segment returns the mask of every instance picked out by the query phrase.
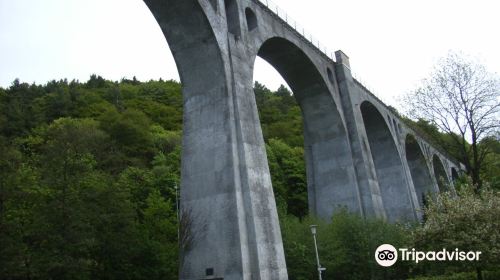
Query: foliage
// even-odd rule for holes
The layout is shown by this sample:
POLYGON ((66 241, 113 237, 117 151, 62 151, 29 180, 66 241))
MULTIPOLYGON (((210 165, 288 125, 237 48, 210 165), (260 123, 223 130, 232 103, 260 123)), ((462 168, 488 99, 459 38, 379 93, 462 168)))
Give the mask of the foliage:
MULTIPOLYGON (((426 120, 420 119, 416 122, 403 117, 403 121, 427 141, 433 144, 435 148, 446 147, 446 150, 441 149, 441 153, 447 154, 458 162, 462 162, 463 158, 461 153, 462 147, 453 139, 459 136, 453 133, 442 133, 437 126, 426 120)), ((498 135, 483 138, 478 145, 480 149, 487 152, 484 157, 483 162, 480 168, 480 176, 482 181, 490 185, 494 189, 500 190, 500 139, 498 135)), ((466 148, 470 147, 470 143, 465 143, 466 148)))
POLYGON ((333 215, 331 223, 310 217, 300 220, 294 216, 290 216, 281 219, 281 225, 283 236, 286 259, 290 279, 313 279, 317 278, 316 262, 313 241, 309 226, 313 224, 318 225, 317 238, 321 265, 326 268, 323 279, 405 279, 409 272, 409 266, 405 263, 399 263, 388 269, 382 268, 376 264, 374 257, 375 250, 379 245, 387 243, 392 244, 397 247, 407 247, 411 242, 408 230, 400 225, 390 224, 381 220, 370 218, 365 219, 356 214, 349 213, 344 209, 333 215))
POLYGON ((303 148, 302 123, 302 118, 299 106, 296 102, 294 96, 283 85, 274 93, 256 81, 254 88, 260 119, 264 136, 267 143, 269 139, 277 138, 281 140, 289 146, 303 148))
POLYGON ((484 138, 498 133, 500 126, 498 120, 500 112, 500 80, 498 75, 489 73, 483 65, 467 57, 455 53, 451 53, 440 61, 429 79, 423 81, 423 85, 414 92, 407 95, 404 100, 411 116, 418 119, 422 118, 430 122, 446 133, 454 141, 460 155, 460 161, 464 163, 473 180, 474 185, 479 189, 482 185, 480 174, 483 162, 489 151, 484 145, 480 145, 480 141, 484 138))
MULTIPOLYGON (((473 280, 477 279, 477 277, 475 273, 471 272, 463 272, 459 273, 455 273, 450 275, 435 276, 427 277, 420 277, 412 278, 410 279, 421 280, 473 280)), ((483 279, 486 280, 495 280, 500 279, 500 272, 498 271, 484 271, 483 274, 483 279)))
MULTIPOLYGON (((134 79, 124 79, 119 83, 106 80, 94 74, 86 83, 63 80, 50 82, 45 85, 26 84, 16 80, 9 89, 0 89, 0 210, 0 279, 177 279, 178 255, 178 226, 176 210, 176 188, 180 180, 182 109, 181 85, 173 81, 153 81, 142 83, 134 79)), ((282 214, 307 215, 307 195, 303 157, 300 111, 289 91, 283 86, 275 93, 261 86, 256 89, 256 96, 263 95, 258 100, 265 129, 272 169, 277 175, 273 176, 277 196, 281 198, 282 214), (270 138, 280 136, 281 140, 270 138)))
POLYGON ((173 279, 177 277, 177 218, 175 212, 175 187, 179 179, 180 132, 182 113, 180 87, 176 82, 114 83, 94 75, 87 83, 54 81, 42 86, 24 84, 16 80, 10 88, 0 90, 0 202, 0 279, 173 279))
POLYGON ((304 153, 303 148, 296 147, 292 148, 279 139, 270 139, 266 146, 268 158, 272 179, 273 186, 278 207, 286 209, 286 213, 292 214, 297 217, 303 217, 307 215, 307 209, 308 205, 307 196, 307 185, 305 172, 304 153))
MULTIPOLYGON (((173 81, 151 81, 143 83, 134 78, 113 82, 93 74, 88 82, 51 81, 45 85, 26 84, 16 80, 10 88, 0 90, 0 279, 177 279, 178 259, 178 227, 182 233, 186 226, 178 225, 176 209, 176 189, 180 181, 182 110, 181 84, 173 81)), ((313 279, 318 277, 309 224, 319 224, 318 239, 322 264, 327 268, 325 279, 403 279, 414 269, 403 263, 389 269, 382 269, 374 264, 373 252, 382 242, 398 246, 408 245, 411 229, 341 211, 335 214, 331 224, 308 216, 306 177, 300 109, 289 90, 281 86, 275 93, 256 82, 255 92, 281 224, 290 279, 313 279)), ((495 186, 499 185, 499 137, 484 138, 481 143, 493 151, 485 160, 481 175, 495 186)), ((430 124, 419 124, 446 144, 448 139, 430 124)))
POLYGON ((492 269, 500 263, 500 223, 498 219, 500 215, 500 192, 492 190, 486 186, 480 193, 476 194, 470 180, 457 188, 458 197, 449 192, 438 195, 435 200, 430 199, 425 210, 426 221, 422 227, 417 228, 414 234, 416 248, 420 250, 431 250, 435 251, 439 248, 458 248, 463 251, 481 251, 480 261, 472 263, 464 262, 450 262, 447 266, 435 263, 429 263, 420 267, 423 272, 442 273, 451 271, 492 269))
POLYGON ((485 182, 488 182, 493 189, 500 190, 500 137, 489 137, 482 140, 480 144, 490 151, 485 157, 480 172, 481 172, 481 176, 485 182))

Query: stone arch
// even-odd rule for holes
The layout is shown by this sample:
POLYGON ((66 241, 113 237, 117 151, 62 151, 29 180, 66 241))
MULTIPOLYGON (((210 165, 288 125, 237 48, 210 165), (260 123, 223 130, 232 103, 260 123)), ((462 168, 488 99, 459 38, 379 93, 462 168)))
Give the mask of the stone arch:
POLYGON ((327 68, 327 75, 330 82, 330 83, 335 84, 335 78, 334 78, 332 70, 328 67, 327 68))
POLYGON ((435 178, 437 182, 440 192, 450 191, 449 190, 449 181, 443 164, 440 158, 435 154, 433 157, 433 167, 435 178))
POLYGON ((404 220, 414 220, 415 216, 401 160, 398 150, 390 129, 379 110, 373 104, 368 101, 364 101, 360 106, 361 111, 375 169, 379 184, 382 199, 387 217, 389 221, 404 220))
POLYGON ((408 134, 406 138, 405 143, 406 158, 410 171, 413 183, 420 207, 423 208, 425 201, 426 195, 434 191, 433 183, 429 168, 427 162, 419 145, 416 139, 412 134, 408 134))
POLYGON ((325 80, 320 71, 303 51, 292 42, 280 37, 274 37, 265 41, 259 49, 258 56, 265 60, 278 71, 290 87, 302 111, 304 130, 304 138, 308 192, 309 208, 311 212, 324 219, 329 219, 338 206, 346 207, 351 211, 361 212, 357 191, 357 185, 350 147, 346 130, 339 112, 325 80))
MULTIPOLYGON (((259 271, 264 271, 272 279, 286 279, 286 271, 280 231, 275 206, 267 201, 273 200, 265 170, 257 169, 265 165, 259 162, 261 150, 257 150, 254 158, 245 157, 243 148, 248 142, 243 143, 240 139, 250 140, 237 126, 247 124, 246 119, 236 117, 235 103, 242 100, 230 80, 227 58, 222 51, 216 36, 225 36, 223 26, 214 30, 209 17, 215 11, 208 2, 192 0, 165 1, 161 0, 146 0, 145 2, 155 17, 168 42, 177 66, 183 87, 183 145, 181 165, 181 218, 189 221, 186 231, 189 232, 192 244, 181 244, 182 248, 179 279, 204 279, 208 267, 216 274, 229 279, 238 279, 245 274, 254 279, 259 271), (253 163, 257 168, 247 167, 253 163), (258 204, 258 209, 252 206, 258 204)), ((228 31, 234 35, 240 34, 237 0, 226 0, 220 10, 226 9, 227 15, 228 31)), ((248 112, 242 109, 241 115, 249 116, 248 112)), ((243 108, 251 107, 243 104, 243 108)))
MULTIPOLYGON (((167 41, 179 72, 180 79, 182 84, 188 85, 199 80, 199 73, 193 73, 192 69, 197 66, 201 73, 208 71, 211 78, 217 81, 222 81, 221 76, 215 71, 210 71, 208 68, 223 69, 223 63, 218 44, 214 33, 203 9, 197 1, 184 1, 173 8, 161 1, 157 0, 149 0, 145 2, 148 7, 160 26, 163 34, 167 41), (204 44, 199 44, 200 37, 204 39, 204 44), (204 67, 208 63, 213 63, 214 65, 204 67), (189 17, 185 16, 179 16, 179 14, 191 15, 189 17), (186 49, 186 45, 193 46, 186 49), (185 34, 190 34, 193 36, 185 36, 185 34)), ((184 88, 183 93, 184 98, 188 98, 192 90, 184 88)), ((217 86, 216 82, 209 84, 208 92, 217 86)))
POLYGON ((456 169, 457 168, 452 167, 451 170, 452 181, 454 182, 459 178, 459 174, 456 169))
POLYGON ((236 36, 240 36, 241 34, 239 16, 238 4, 236 0, 224 0, 225 10, 226 14, 226 18, 228 31, 232 34, 236 36))
POLYGON ((217 11, 218 11, 218 0, 209 0, 209 2, 214 10, 217 11))
POLYGON ((248 30, 251 31, 257 28, 258 24, 257 18, 255 14, 252 9, 247 7, 245 10, 245 13, 247 25, 248 30))

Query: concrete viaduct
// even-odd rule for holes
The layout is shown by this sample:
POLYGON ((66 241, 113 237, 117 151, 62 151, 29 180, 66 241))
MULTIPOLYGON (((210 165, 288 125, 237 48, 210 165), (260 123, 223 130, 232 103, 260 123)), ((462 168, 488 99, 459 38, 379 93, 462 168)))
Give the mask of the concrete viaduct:
POLYGON ((159 24, 170 46, 183 84, 184 116, 181 192, 182 237, 180 279, 288 279, 281 235, 262 133, 253 90, 254 63, 257 56, 269 62, 282 76, 291 88, 302 111, 303 118, 309 205, 311 213, 328 220, 337 207, 345 207, 364 216, 374 216, 393 221, 412 221, 420 219, 423 194, 453 189, 450 185, 460 166, 427 142, 406 125, 360 83, 352 77, 348 58, 341 50, 335 53, 335 61, 325 54, 265 5, 264 0, 171 0, 144 0, 159 24))

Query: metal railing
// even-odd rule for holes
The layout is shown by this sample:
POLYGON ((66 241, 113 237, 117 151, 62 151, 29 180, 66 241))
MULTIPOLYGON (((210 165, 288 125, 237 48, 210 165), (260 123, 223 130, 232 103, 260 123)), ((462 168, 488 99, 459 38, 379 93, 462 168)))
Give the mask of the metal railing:
POLYGON ((260 4, 269 10, 272 14, 276 16, 289 26, 288 27, 294 31, 298 34, 316 49, 321 54, 326 57, 331 61, 335 61, 335 54, 331 51, 323 44, 310 33, 302 26, 298 22, 288 15, 286 11, 282 9, 276 4, 270 0, 253 0, 260 4))
MULTIPOLYGON (((335 63, 335 53, 331 51, 304 28, 295 20, 287 14, 287 12, 281 8, 271 0, 253 0, 268 10, 271 14, 275 16, 288 26, 293 31, 297 33, 303 39, 307 42, 320 54, 329 60, 335 63)), ((411 126, 403 118, 399 120, 416 134, 434 147, 438 151, 445 155, 448 159, 458 165, 458 162, 438 144, 431 140, 431 138, 425 134, 411 126)), ((391 108, 374 93, 373 89, 368 87, 366 82, 360 79, 355 73, 351 72, 355 82, 360 86, 370 95, 383 105, 388 111, 394 113, 391 108)), ((403 117, 407 117, 400 113, 399 113, 403 117)))
MULTIPOLYGON (((288 27, 299 35, 306 41, 311 45, 324 56, 335 63, 335 53, 323 44, 304 28, 295 20, 287 14, 287 12, 281 8, 271 0, 253 0, 266 8, 267 8, 268 12, 275 16, 282 21, 287 24, 288 27)), ((351 72, 353 76, 365 89, 369 90, 370 94, 373 95, 373 89, 367 86, 367 84, 356 75, 352 72, 351 72)), ((378 101, 380 99, 377 97, 378 101)))

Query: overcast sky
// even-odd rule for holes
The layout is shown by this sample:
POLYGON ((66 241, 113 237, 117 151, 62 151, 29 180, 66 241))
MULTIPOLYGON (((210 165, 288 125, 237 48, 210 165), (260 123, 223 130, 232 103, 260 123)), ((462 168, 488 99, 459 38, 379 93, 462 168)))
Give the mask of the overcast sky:
MULTIPOLYGON (((433 64, 450 50, 460 51, 479 58, 492 72, 500 73, 500 0, 341 0, 275 0, 273 1, 332 51, 341 49, 350 57, 351 69, 362 82, 387 103, 397 105, 395 98, 416 87, 421 79, 430 72, 433 64)), ((95 73, 112 80, 135 76, 140 80, 159 79, 179 79, 176 67, 167 44, 154 18, 141 0, 0 0, 0 87, 8 87, 16 77, 25 82, 45 83, 49 80, 65 78, 86 81, 91 74, 95 73)), ((276 89, 283 82, 273 68, 259 60, 256 65, 255 79, 262 82, 272 89, 276 89)))

